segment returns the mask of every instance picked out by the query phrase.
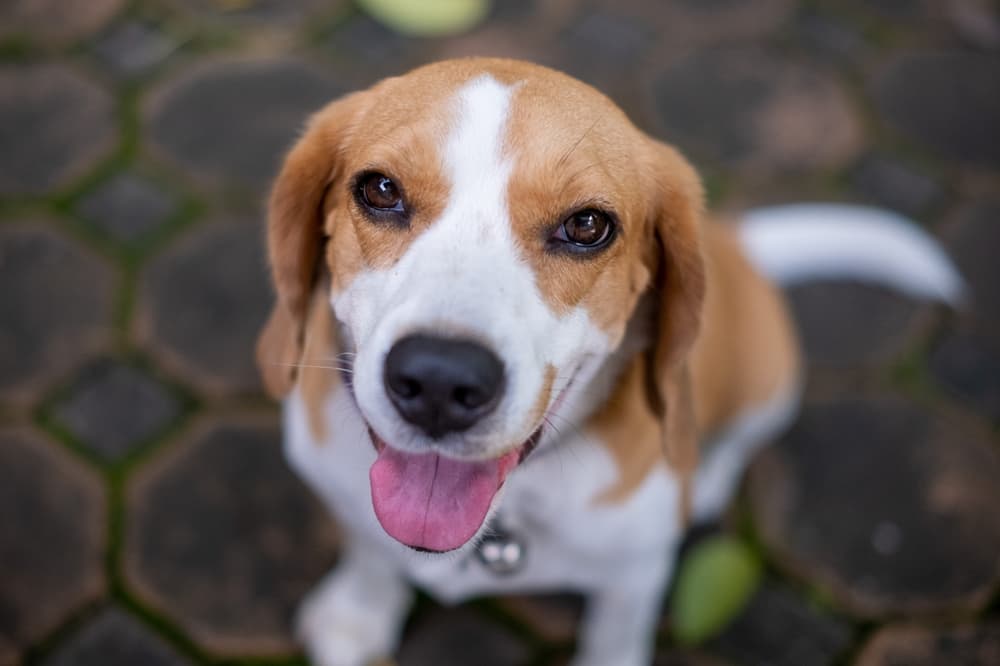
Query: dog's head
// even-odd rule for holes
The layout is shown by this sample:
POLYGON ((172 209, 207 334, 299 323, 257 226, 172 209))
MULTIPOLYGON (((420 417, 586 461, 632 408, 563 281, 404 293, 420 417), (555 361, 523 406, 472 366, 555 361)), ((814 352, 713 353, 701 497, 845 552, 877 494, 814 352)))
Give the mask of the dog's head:
POLYGON ((316 114, 286 160, 272 192, 268 225, 269 256, 278 299, 259 346, 259 359, 268 389, 280 397, 292 387, 302 354, 305 322, 316 285, 327 285, 342 348, 354 354, 348 383, 379 455, 369 474, 375 511, 386 532, 411 547, 443 552, 463 545, 479 531, 504 480, 537 442, 551 410, 618 348, 643 293, 654 293, 658 306, 650 352, 650 404, 664 420, 665 443, 674 463, 690 469, 695 433, 684 359, 697 333, 704 283, 699 233, 703 197, 696 173, 676 151, 645 136, 603 95, 574 79, 541 67, 512 61, 471 59, 433 64, 334 102, 316 114))

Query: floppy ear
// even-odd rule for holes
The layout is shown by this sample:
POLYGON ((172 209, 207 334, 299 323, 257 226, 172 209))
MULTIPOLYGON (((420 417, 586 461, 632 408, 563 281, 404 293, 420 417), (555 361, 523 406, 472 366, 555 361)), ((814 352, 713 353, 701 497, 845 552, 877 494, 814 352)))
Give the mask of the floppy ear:
POLYGON ((272 189, 268 207, 267 238, 268 257, 277 300, 258 340, 256 361, 266 389, 274 398, 281 398, 290 391, 296 379, 296 365, 301 358, 305 334, 304 329, 313 290, 321 271, 320 267, 324 244, 324 202, 328 188, 338 179, 338 158, 360 108, 363 94, 355 93, 330 104, 311 118, 303 135, 288 154, 272 189))
POLYGON ((676 150, 657 142, 651 142, 652 162, 648 172, 655 181, 650 187, 655 199, 651 207, 653 242, 651 260, 657 308, 655 316, 653 345, 649 354, 648 391, 652 407, 662 424, 663 448, 668 461, 677 473, 682 485, 681 506, 684 521, 690 515, 690 485, 698 460, 698 436, 688 361, 688 355, 699 332, 705 291, 705 267, 702 252, 701 229, 704 207, 704 196, 700 180, 693 168, 676 150))

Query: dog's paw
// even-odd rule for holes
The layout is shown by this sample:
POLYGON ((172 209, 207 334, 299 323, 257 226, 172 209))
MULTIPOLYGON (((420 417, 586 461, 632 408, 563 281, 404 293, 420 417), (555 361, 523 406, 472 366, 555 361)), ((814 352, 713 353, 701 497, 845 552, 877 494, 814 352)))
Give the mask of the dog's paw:
POLYGON ((393 662, 389 659, 393 646, 385 627, 379 625, 379 619, 341 607, 328 595, 318 594, 306 599, 300 607, 296 622, 296 635, 304 647, 311 664, 317 666, 390 666, 393 662))

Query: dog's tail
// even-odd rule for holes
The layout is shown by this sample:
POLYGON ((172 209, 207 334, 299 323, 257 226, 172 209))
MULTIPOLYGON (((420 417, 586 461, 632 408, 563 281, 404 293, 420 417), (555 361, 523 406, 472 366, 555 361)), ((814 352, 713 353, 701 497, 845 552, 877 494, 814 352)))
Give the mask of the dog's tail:
POLYGON ((886 286, 917 298, 942 301, 957 307, 964 303, 966 293, 964 283, 954 264, 935 240, 912 221, 901 215, 878 208, 844 204, 790 204, 752 209, 746 213, 739 228, 744 246, 754 265, 763 273, 783 287, 818 279, 848 279, 886 286))

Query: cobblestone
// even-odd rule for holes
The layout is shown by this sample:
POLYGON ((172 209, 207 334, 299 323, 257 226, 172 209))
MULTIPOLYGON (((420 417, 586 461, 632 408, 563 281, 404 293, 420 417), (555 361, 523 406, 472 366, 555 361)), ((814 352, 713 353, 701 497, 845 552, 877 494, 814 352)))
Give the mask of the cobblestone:
POLYGON ((113 102, 108 93, 67 66, 53 63, 16 67, 0 64, 0 159, 0 196, 35 195, 43 194, 68 185, 110 152, 115 136, 113 121, 113 102))
POLYGON ((906 54, 895 61, 875 84, 874 97, 884 118, 910 138, 946 157, 996 169, 1000 167, 1000 130, 994 120, 1000 115, 1000 90, 994 83, 1000 76, 1000 58, 959 52, 926 52, 906 54))
POLYGON ((263 236, 262 225, 254 220, 235 219, 207 225, 195 230, 153 261, 142 281, 138 322, 138 338, 165 366, 210 394, 219 395, 253 391, 260 385, 257 372, 252 362, 255 341, 268 312, 269 303, 260 295, 269 293, 262 247, 263 236))
POLYGON ((711 651, 740 666, 829 666, 838 662, 850 644, 852 632, 848 623, 817 610, 788 590, 767 584, 757 592, 741 615, 712 642, 711 651))
POLYGON ((939 184, 934 178, 892 158, 881 155, 867 155, 852 176, 852 187, 863 199, 872 203, 912 215, 918 216, 940 202, 944 195, 939 184))
POLYGON ((124 244, 134 244, 160 229, 178 209, 176 198, 142 176, 128 171, 116 175, 83 198, 77 206, 77 212, 101 232, 124 244))
POLYGON ((896 293, 880 287, 840 282, 817 282, 791 288, 788 292, 807 358, 813 363, 827 367, 844 368, 887 365, 910 347, 928 320, 927 313, 923 306, 896 293), (864 326, 857 325, 863 320, 864 326))
POLYGON ((158 149, 182 171, 214 183, 255 189, 265 187, 278 166, 278 161, 302 127, 307 116, 342 91, 319 68, 299 60, 284 58, 210 61, 192 68, 159 87, 147 102, 147 120, 149 136, 158 149))
POLYGON ((0 323, 0 399, 12 404, 27 405, 57 378, 91 354, 107 346, 110 335, 113 277, 109 268, 91 254, 38 221, 0 225, 0 323))
POLYGON ((345 4, 343 0, 231 0, 227 1, 211 0, 169 0, 171 3, 201 20, 210 20, 218 23, 257 26, 297 24, 319 13, 329 13, 345 4))
POLYGON ((948 666, 960 664, 964 666, 992 666, 1000 662, 1000 625, 993 623, 981 625, 969 625, 937 630, 910 625, 891 625, 877 632, 868 643, 856 661, 854 666, 894 666, 898 664, 909 666, 948 666))
POLYGON ((789 434, 779 444, 764 451, 752 469, 750 493, 754 516, 767 547, 785 568, 830 593, 840 606, 859 617, 876 618, 902 614, 922 614, 979 610, 990 600, 1000 578, 1000 526, 990 509, 1000 501, 1000 489, 995 482, 1000 466, 996 444, 983 429, 952 414, 934 411, 895 396, 875 395, 840 399, 808 406, 789 434))
POLYGON ((89 368, 78 381, 70 395, 55 406, 54 417, 88 449, 105 460, 115 462, 133 452, 179 417, 180 405, 163 386, 133 367, 109 361, 103 361, 89 368))
POLYGON ((104 587, 104 578, 101 566, 105 534, 105 494, 97 477, 54 443, 24 427, 0 428, 0 553, 5 574, 0 577, 0 652, 14 653, 42 639, 84 605, 100 595, 104 587))
POLYGON ((470 663, 475 663, 479 666, 507 666, 526 663, 530 654, 526 645, 507 629, 478 615, 469 608, 436 611, 419 623, 404 640, 400 650, 398 659, 400 666, 465 666, 470 663))
POLYGON ((842 166, 856 155, 861 145, 861 128, 845 94, 834 79, 822 72, 757 49, 730 49, 696 52, 666 69, 653 84, 654 100, 665 139, 678 144, 697 159, 720 163, 744 171, 788 171, 842 166))
POLYGON ((293 610, 310 586, 332 565, 335 552, 335 530, 326 513, 283 463, 276 419, 246 416, 215 419, 203 424, 179 444, 144 468, 131 484, 128 498, 132 510, 127 531, 126 566, 130 581, 151 604, 167 613, 207 650, 222 655, 286 654, 294 650, 289 632, 293 610))
POLYGON ((126 20, 114 26, 94 44, 93 50, 100 60, 111 69, 114 74, 126 80, 135 79, 150 71, 164 62, 179 46, 176 41, 163 31, 148 23, 138 20, 126 20))
POLYGON ((189 662, 181 657, 158 637, 121 609, 112 607, 104 610, 81 629, 75 633, 44 662, 44 666, 188 666, 189 662))
POLYGON ((124 0, 12 0, 0 4, 0 38, 25 37, 46 44, 66 44, 92 34, 118 12, 124 4, 124 0))

